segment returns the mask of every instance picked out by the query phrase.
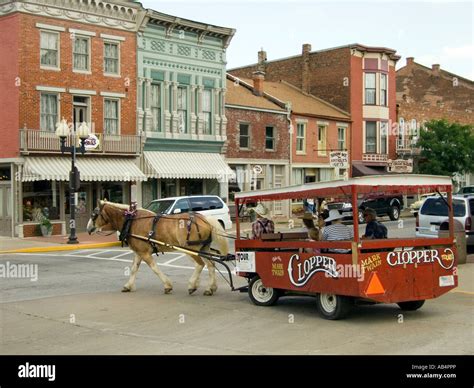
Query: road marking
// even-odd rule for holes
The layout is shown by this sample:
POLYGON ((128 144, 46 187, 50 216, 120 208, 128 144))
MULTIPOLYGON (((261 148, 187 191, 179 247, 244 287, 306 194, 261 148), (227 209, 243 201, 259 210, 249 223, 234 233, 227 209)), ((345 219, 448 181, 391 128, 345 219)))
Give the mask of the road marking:
POLYGON ((454 290, 450 292, 459 293, 471 295, 474 295, 474 292, 465 291, 461 290, 454 290))
POLYGON ((186 254, 179 254, 179 256, 177 256, 177 257, 167 261, 165 263, 161 263, 161 265, 167 265, 180 259, 186 256, 186 254))

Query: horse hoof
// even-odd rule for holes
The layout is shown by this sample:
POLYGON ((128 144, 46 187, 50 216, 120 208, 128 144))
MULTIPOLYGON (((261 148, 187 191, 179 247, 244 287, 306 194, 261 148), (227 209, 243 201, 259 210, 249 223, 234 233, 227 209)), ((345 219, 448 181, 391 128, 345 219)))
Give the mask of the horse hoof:
POLYGON ((212 296, 214 292, 211 290, 205 290, 203 294, 205 296, 212 296))
POLYGON ((171 294, 172 290, 172 288, 165 288, 164 291, 165 294, 171 294))
POLYGON ((192 289, 188 289, 189 296, 190 295, 191 295, 198 289, 194 288, 190 288, 192 289))
POLYGON ((131 292, 131 289, 127 288, 128 287, 123 287, 121 291, 122 292, 131 292))

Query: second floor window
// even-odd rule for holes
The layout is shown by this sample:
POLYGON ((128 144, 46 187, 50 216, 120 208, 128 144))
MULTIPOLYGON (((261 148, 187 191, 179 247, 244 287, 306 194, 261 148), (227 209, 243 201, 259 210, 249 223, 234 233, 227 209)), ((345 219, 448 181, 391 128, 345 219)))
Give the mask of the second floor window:
POLYGON ((376 74, 374 73, 365 73, 365 104, 368 105, 375 105, 376 103, 376 74))
POLYGON ((380 77, 380 105, 385 106, 387 106, 387 74, 381 74, 380 77))
POLYGON ((339 127, 338 130, 338 150, 345 150, 346 148, 346 128, 342 127, 339 127))
POLYGON ((203 133, 206 134, 210 135, 212 132, 212 108, 211 110, 212 103, 211 105, 212 99, 212 91, 209 89, 205 89, 203 90, 202 101, 202 109, 203 113, 204 121, 203 133))
POLYGON ((275 128, 271 126, 267 126, 265 132, 265 146, 266 150, 274 150, 275 148, 275 128))
POLYGON ((249 149, 250 147, 250 131, 249 124, 245 124, 241 123, 239 126, 239 147, 242 149, 249 149))
POLYGON ((178 129, 179 133, 187 133, 187 107, 188 103, 187 92, 187 87, 178 87, 177 92, 177 109, 179 120, 178 125, 178 129))
POLYGON ((54 68, 59 68, 59 33, 51 32, 41 31, 40 40, 40 63, 41 67, 54 68))
POLYGON ((318 154, 321 155, 326 155, 327 153, 327 140, 326 142, 327 136, 327 127, 322 125, 321 125, 319 126, 318 127, 318 154))
POLYGON ((386 122, 380 122, 380 153, 383 154, 387 154, 388 152, 387 146, 388 134, 388 123, 386 122))
POLYGON ((119 135, 119 100, 111 99, 104 99, 104 133, 112 135, 119 135))
POLYGON ((81 71, 90 71, 90 59, 89 44, 90 40, 86 37, 76 37, 74 41, 73 52, 73 69, 81 71))
POLYGON ((304 123, 297 123, 296 145, 296 152, 303 153, 305 152, 305 142, 306 128, 306 124, 304 123))
POLYGON ((54 132, 56 128, 56 124, 59 120, 58 115, 58 94, 41 93, 40 99, 40 127, 41 131, 45 131, 54 132))
POLYGON ((377 122, 373 121, 367 121, 366 124, 366 134, 365 139, 366 147, 366 153, 376 153, 377 151, 377 122))
POLYGON ((119 43, 104 42, 104 73, 109 74, 114 74, 119 75, 119 43))
POLYGON ((161 89, 160 84, 151 84, 151 102, 152 124, 152 131, 161 132, 161 89))

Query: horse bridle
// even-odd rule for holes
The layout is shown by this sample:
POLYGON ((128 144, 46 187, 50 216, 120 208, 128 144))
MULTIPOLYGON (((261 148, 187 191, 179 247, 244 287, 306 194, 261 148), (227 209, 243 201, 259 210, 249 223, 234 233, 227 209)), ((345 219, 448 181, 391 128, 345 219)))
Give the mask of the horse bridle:
POLYGON ((101 211, 99 207, 96 207, 93 211, 91 215, 91 219, 93 222, 95 228, 95 223, 99 216, 102 217, 102 218, 107 225, 109 223, 108 219, 105 218, 104 215, 101 214, 101 211))

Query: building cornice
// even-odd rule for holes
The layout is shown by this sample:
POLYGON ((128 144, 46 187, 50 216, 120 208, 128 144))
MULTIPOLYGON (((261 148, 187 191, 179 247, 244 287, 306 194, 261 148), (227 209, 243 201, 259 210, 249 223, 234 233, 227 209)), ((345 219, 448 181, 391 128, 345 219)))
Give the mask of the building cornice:
POLYGON ((126 2, 109 0, 110 1, 95 0, 93 1, 85 0, 0 0, 0 16, 11 14, 17 12, 65 20, 128 31, 137 31, 138 27, 138 22, 142 20, 141 14, 145 12, 139 3, 126 2))

